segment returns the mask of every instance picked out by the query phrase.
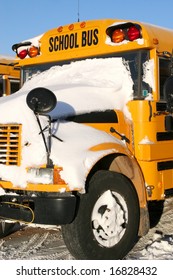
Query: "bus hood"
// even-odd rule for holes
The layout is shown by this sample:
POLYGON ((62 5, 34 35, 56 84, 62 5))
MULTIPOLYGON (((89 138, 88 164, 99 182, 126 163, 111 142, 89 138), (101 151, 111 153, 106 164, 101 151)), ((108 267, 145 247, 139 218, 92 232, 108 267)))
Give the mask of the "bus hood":
MULTIPOLYGON (((15 185, 25 189, 27 182, 27 176, 26 167, 39 166, 46 163, 46 151, 34 113, 30 110, 26 103, 26 96, 33 88, 40 87, 44 87, 54 92, 57 98, 57 104, 54 110, 50 114, 51 118, 55 118, 59 120, 53 123, 52 131, 55 135, 63 140, 63 143, 54 138, 52 140, 51 158, 54 164, 64 167, 61 173, 62 178, 68 183, 71 189, 84 186, 86 175, 96 161, 103 156, 109 153, 117 151, 115 149, 107 150, 103 150, 95 152, 90 150, 91 147, 102 143, 114 143, 124 145, 123 142, 116 139, 108 133, 82 124, 66 121, 63 120, 68 116, 95 111, 103 111, 109 109, 117 109, 123 111, 126 117, 130 119, 130 114, 126 106, 127 102, 132 99, 132 90, 133 84, 130 73, 123 63, 121 58, 103 58, 101 59, 89 59, 72 63, 68 65, 60 66, 56 66, 42 73, 39 73, 26 82, 22 88, 16 94, 6 97, 0 99, 0 124, 17 123, 22 125, 22 157, 21 166, 8 166, 4 164, 0 164, 0 175, 1 179, 10 181, 15 185)), ((47 127, 47 117, 39 116, 43 127, 47 127)))

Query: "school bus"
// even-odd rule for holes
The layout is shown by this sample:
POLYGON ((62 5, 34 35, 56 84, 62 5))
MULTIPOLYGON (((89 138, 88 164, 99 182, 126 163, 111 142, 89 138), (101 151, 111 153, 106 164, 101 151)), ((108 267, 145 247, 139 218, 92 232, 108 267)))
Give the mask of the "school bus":
POLYGON ((20 80, 20 72, 19 68, 15 68, 15 59, 12 59, 12 58, 0 55, 0 96, 6 96, 16 92, 19 88, 20 80))
MULTIPOLYGON (((61 225, 64 240, 71 254, 77 259, 120 259, 125 257, 140 237, 146 234, 150 227, 150 217, 149 208, 152 203, 157 207, 157 202, 162 202, 173 193, 173 101, 172 97, 173 79, 173 64, 172 59, 173 31, 161 27, 134 21, 111 19, 78 22, 52 29, 33 39, 14 44, 12 48, 17 54, 16 60, 21 72, 21 81, 24 87, 33 80, 36 85, 36 78, 57 66, 60 73, 63 66, 83 62, 102 61, 104 70, 104 63, 110 58, 116 62, 118 58, 129 73, 132 84, 132 97, 126 103, 128 115, 120 108, 110 106, 105 110, 100 109, 82 112, 75 111, 62 119, 58 117, 52 118, 51 113, 62 105, 62 111, 66 108, 61 99, 57 101, 55 93, 48 88, 37 86, 28 91, 26 102, 39 127, 47 153, 47 163, 30 166, 26 166, 27 172, 33 172, 34 176, 39 178, 37 182, 27 182, 24 189, 7 179, 1 179, 0 214, 3 226, 3 234, 7 234, 10 226, 5 220, 61 225), (81 159, 80 165, 76 168, 75 163, 77 155, 67 157, 69 164, 68 168, 50 158, 54 148, 52 141, 57 140, 58 144, 56 151, 60 155, 64 137, 60 127, 60 139, 58 132, 55 136, 52 131, 56 123, 58 128, 62 120, 62 125, 73 124, 73 128, 70 132, 70 137, 74 138, 78 130, 83 129, 77 142, 80 147, 81 142, 91 138, 87 128, 99 133, 107 139, 88 147, 89 154, 87 160, 81 159), (89 168, 83 172, 84 180, 71 188, 71 176, 79 177, 85 162, 89 168), (46 183, 40 181, 45 174, 53 179, 46 183), (43 128, 41 124, 44 117, 48 118, 48 125, 43 128)), ((22 149, 21 143, 25 128, 24 124, 16 123, 14 114, 13 122, 5 125, 0 121, 2 134, 7 134, 7 130, 16 134, 16 142, 15 155, 18 160, 12 165, 21 167, 22 149)), ((59 91, 67 81, 62 78, 59 91)), ((6 160, 4 164, 11 168, 10 160, 6 160)), ((27 141, 24 146, 29 148, 33 145, 27 141)), ((72 149, 66 143, 66 148, 70 153, 72 149)), ((81 67, 81 74, 85 73, 85 67, 81 67)), ((80 94, 74 98, 81 98, 80 94)), ((74 89, 72 84, 69 90, 74 89)), ((33 126, 29 125, 28 130, 33 126)))

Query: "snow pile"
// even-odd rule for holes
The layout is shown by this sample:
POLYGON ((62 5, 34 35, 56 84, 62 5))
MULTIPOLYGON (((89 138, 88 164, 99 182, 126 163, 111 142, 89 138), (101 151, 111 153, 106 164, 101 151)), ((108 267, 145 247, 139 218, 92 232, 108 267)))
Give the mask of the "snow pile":
MULTIPOLYGON (((53 133, 64 141, 62 143, 53 137, 51 158, 53 163, 63 167, 62 177, 70 186, 72 190, 76 186, 80 187, 84 186, 85 176, 95 162, 102 156, 114 151, 109 150, 93 152, 88 149, 95 145, 106 142, 120 142, 109 134, 81 124, 63 121, 62 118, 72 115, 94 111, 103 111, 107 109, 118 109, 123 111, 126 117, 130 119, 130 114, 126 106, 127 102, 132 99, 132 89, 133 83, 129 72, 123 63, 121 58, 106 58, 104 59, 89 59, 72 63, 68 65, 54 67, 42 73, 37 74, 25 83, 21 90, 11 96, 0 98, 0 111, 1 109, 0 123, 19 123, 23 124, 22 133, 22 163, 20 167, 14 166, 6 166, 1 164, 0 169, 0 178, 12 181, 14 185, 25 187, 27 182, 27 176, 26 167, 33 166, 39 166, 46 163, 46 153, 44 145, 36 119, 33 113, 27 106, 26 101, 26 97, 29 91, 37 87, 44 87, 54 92, 57 98, 57 106, 50 114, 52 118, 61 118, 61 121, 53 123, 53 133)), ((41 117, 41 122, 43 127, 47 126, 47 117, 41 117)))
POLYGON ((126 258, 128 260, 140 259, 141 260, 173 260, 173 210, 172 206, 173 202, 173 197, 169 197, 164 201, 163 206, 163 210, 160 203, 156 203, 153 208, 150 208, 151 227, 148 233, 144 236, 140 238, 138 242, 126 258), (161 212, 161 208, 162 210, 162 215, 161 212))
POLYGON ((173 235, 170 235, 164 234, 161 232, 156 231, 153 237, 148 243, 145 248, 141 251, 140 259, 152 259, 150 260, 158 259, 167 260, 165 259, 172 260, 173 258, 173 235))

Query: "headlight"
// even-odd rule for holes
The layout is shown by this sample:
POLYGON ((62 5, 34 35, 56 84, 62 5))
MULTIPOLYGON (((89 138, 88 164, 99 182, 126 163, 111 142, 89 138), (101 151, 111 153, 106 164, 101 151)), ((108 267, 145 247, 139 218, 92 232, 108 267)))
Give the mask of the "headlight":
POLYGON ((29 168, 27 172, 28 172, 27 179, 28 183, 35 183, 39 184, 37 183, 44 184, 53 184, 54 174, 54 170, 51 168, 29 168))

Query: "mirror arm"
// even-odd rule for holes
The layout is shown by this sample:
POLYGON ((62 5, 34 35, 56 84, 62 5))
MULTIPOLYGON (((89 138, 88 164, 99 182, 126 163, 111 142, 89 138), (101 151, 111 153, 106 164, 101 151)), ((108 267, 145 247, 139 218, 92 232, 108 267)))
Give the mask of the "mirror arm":
POLYGON ((53 164, 51 158, 50 160, 51 144, 51 120, 50 116, 48 116, 49 118, 49 122, 48 129, 49 133, 48 138, 48 144, 46 143, 46 139, 43 131, 39 117, 39 115, 40 114, 36 113, 35 114, 37 121, 38 124, 40 129, 40 134, 41 132, 42 137, 45 147, 47 155, 47 167, 53 167, 53 164))
POLYGON ((52 165, 52 160, 50 159, 51 147, 51 141, 52 137, 51 128, 51 118, 48 114, 47 118, 48 116, 48 145, 47 160, 47 164, 48 166, 52 166, 53 164, 52 165))

